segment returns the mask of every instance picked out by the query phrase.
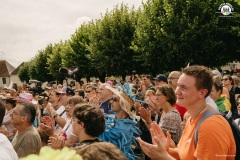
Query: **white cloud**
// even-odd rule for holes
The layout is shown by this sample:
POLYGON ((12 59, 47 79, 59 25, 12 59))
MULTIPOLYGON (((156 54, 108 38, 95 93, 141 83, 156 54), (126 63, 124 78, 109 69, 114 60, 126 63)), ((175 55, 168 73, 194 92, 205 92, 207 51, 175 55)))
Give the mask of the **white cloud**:
POLYGON ((92 20, 91 18, 84 16, 79 18, 78 18, 75 24, 76 28, 80 26, 80 25, 88 22, 92 20))
POLYGON ((82 23, 101 18, 101 14, 105 14, 107 7, 110 11, 115 6, 122 2, 127 3, 130 8, 133 5, 138 8, 142 2, 141 0, 90 0, 86 1, 80 0, 39 0, 0 0, 0 59, 6 59, 11 64, 16 67, 23 61, 28 61, 36 55, 38 51, 43 49, 50 43, 54 44, 60 42, 60 40, 65 40, 70 38, 70 37, 82 23))

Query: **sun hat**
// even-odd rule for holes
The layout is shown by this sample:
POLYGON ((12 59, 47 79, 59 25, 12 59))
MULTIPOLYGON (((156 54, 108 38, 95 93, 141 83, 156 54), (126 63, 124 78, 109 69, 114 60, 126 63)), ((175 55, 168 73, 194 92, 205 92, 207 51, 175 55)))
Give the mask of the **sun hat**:
POLYGON ((119 90, 110 86, 106 86, 105 88, 110 90, 111 91, 116 95, 121 98, 119 99, 122 100, 124 104, 125 105, 121 105, 121 107, 133 120, 136 114, 136 113, 134 108, 133 110, 134 102, 131 97, 124 92, 125 91, 119 90))
POLYGON ((116 95, 120 97, 120 100, 122 100, 124 104, 125 105, 121 105, 122 109, 131 117, 129 118, 135 119, 136 113, 136 109, 134 107, 134 102, 143 102, 141 103, 145 102, 137 99, 136 98, 136 94, 132 94, 132 90, 127 80, 126 79, 126 84, 125 82, 124 87, 122 84, 118 82, 119 86, 116 88, 115 88, 111 86, 107 85, 105 88, 110 90, 111 91, 116 95))
POLYGON ((31 93, 23 92, 25 93, 20 93, 18 97, 17 97, 13 99, 16 100, 18 102, 29 102, 33 104, 37 104, 39 102, 34 99, 32 94, 31 93))

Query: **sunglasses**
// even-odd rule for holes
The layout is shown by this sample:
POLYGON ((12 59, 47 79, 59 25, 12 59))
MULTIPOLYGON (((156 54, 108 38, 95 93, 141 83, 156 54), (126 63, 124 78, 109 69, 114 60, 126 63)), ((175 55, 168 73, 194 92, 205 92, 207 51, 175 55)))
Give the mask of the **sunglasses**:
POLYGON ((115 101, 119 101, 117 97, 113 97, 109 100, 115 101))
POLYGON ((226 81, 230 79, 226 78, 224 79, 222 79, 222 81, 226 81))

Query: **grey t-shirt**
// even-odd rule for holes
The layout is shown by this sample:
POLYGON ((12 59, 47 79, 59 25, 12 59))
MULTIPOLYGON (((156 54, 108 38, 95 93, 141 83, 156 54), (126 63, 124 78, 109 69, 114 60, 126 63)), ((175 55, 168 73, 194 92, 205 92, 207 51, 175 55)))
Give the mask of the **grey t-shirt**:
POLYGON ((19 158, 24 157, 30 154, 38 154, 40 150, 41 146, 41 141, 40 136, 36 129, 32 126, 28 128, 28 129, 21 133, 20 134, 17 132, 13 140, 12 141, 13 148, 14 148, 19 158))

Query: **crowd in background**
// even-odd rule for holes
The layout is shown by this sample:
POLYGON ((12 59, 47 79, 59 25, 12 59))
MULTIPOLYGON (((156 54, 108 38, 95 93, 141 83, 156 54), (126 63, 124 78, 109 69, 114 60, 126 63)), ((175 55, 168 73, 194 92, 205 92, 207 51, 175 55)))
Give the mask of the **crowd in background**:
MULTIPOLYGON (((30 154, 38 154, 42 146, 49 146, 55 149, 60 149, 65 146, 73 148, 84 158, 92 156, 92 159, 97 159, 93 155, 97 152, 101 153, 100 159, 106 156, 110 159, 135 159, 139 156, 143 156, 145 160, 152 159, 159 159, 159 155, 154 155, 155 150, 160 152, 164 158, 169 159, 178 157, 171 153, 171 148, 180 150, 179 155, 186 158, 191 157, 199 157, 203 159, 206 155, 202 154, 200 144, 198 153, 193 151, 194 155, 188 156, 184 155, 189 150, 196 150, 196 147, 184 148, 178 146, 184 146, 181 139, 186 138, 186 132, 191 130, 191 120, 196 118, 207 108, 212 108, 224 114, 230 113, 237 124, 240 128, 240 71, 233 74, 226 71, 221 72, 213 69, 209 75, 207 69, 196 68, 191 71, 185 69, 185 72, 177 71, 172 71, 168 75, 160 74, 155 77, 148 75, 139 75, 135 72, 124 81, 117 83, 115 79, 108 80, 104 83, 97 81, 84 84, 78 82, 74 85, 65 86, 62 84, 48 84, 39 92, 36 85, 25 85, 18 86, 14 82, 11 88, 3 88, 0 92, 0 106, 5 108, 4 114, 2 117, 0 141, 5 140, 6 144, 4 143, 0 148, 7 146, 8 148, 5 154, 0 155, 0 159, 5 159, 9 157, 16 159, 27 156, 30 154), (192 90, 188 86, 191 82, 196 80, 196 89, 200 91, 191 95, 186 95, 192 90), (211 76, 211 80, 196 76, 195 72, 199 74, 204 73, 211 76), (159 135, 165 138, 166 144, 164 145, 158 141, 159 135), (194 107, 195 102, 200 107, 193 111, 190 106, 194 107), (191 77, 195 78, 185 85, 191 77), (208 92, 200 89, 208 88, 208 92), (100 149, 97 144, 103 144, 100 149), (161 149, 162 145, 167 149, 161 149), (137 142, 136 137, 140 138, 137 142), (6 142, 7 138, 10 143, 6 142), (9 149, 12 145, 13 149, 9 149), (148 151, 151 147, 152 151, 148 151)), ((233 144, 233 137, 228 137, 229 144, 233 144)), ((227 149, 232 151, 225 154, 234 154, 235 148, 227 149)), ((230 159, 233 157, 229 156, 225 159, 230 159)))

